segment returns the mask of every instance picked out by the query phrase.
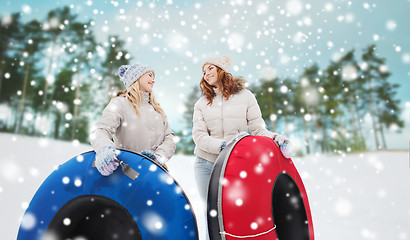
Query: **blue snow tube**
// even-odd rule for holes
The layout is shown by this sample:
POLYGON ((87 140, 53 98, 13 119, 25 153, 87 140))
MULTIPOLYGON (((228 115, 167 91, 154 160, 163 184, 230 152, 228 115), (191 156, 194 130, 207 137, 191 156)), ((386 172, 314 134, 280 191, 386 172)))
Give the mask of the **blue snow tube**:
POLYGON ((17 238, 18 240, 57 239, 89 240, 93 239, 104 240, 113 239, 130 240, 140 239, 187 240, 198 239, 197 225, 191 204, 183 191, 176 181, 163 168, 144 156, 134 153, 122 150, 117 159, 122 161, 138 172, 139 176, 134 180, 123 174, 119 167, 110 177, 104 177, 92 166, 95 156, 95 152, 87 152, 74 158, 59 166, 43 183, 37 191, 24 214, 17 238))

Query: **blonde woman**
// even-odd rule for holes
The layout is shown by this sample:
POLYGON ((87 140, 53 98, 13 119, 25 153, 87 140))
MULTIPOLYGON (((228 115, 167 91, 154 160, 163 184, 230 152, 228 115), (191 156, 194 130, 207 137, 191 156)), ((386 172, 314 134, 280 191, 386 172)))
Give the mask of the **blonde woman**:
POLYGON ((152 91, 155 81, 155 74, 154 69, 150 66, 142 64, 136 64, 134 65, 124 65, 119 68, 119 75, 125 87, 124 91, 118 91, 116 95, 105 108, 100 119, 96 124, 90 135, 90 142, 96 153, 95 165, 100 173, 105 176, 111 175, 118 165, 114 160, 118 153, 118 149, 122 149, 143 154, 147 156, 162 165, 175 154, 176 145, 173 139, 175 135, 171 130, 168 124, 164 111, 156 101, 152 91))

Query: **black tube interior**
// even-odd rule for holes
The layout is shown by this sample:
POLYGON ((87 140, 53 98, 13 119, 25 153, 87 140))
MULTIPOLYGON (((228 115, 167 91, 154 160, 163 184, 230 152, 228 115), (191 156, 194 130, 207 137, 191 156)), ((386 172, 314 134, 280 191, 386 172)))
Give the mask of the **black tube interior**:
POLYGON ((309 232, 307 216, 302 197, 298 187, 294 180, 286 173, 282 173, 277 176, 272 191, 272 213, 274 222, 276 226, 276 234, 279 240, 302 240, 304 239, 309 240, 309 232))
POLYGON ((89 240, 93 239, 106 240, 118 239, 125 240, 142 240, 140 231, 136 223, 129 212, 123 206, 111 199, 102 196, 90 195, 86 195, 72 199, 61 208, 52 219, 47 229, 46 236, 52 236, 52 239, 60 240, 74 239, 89 240))

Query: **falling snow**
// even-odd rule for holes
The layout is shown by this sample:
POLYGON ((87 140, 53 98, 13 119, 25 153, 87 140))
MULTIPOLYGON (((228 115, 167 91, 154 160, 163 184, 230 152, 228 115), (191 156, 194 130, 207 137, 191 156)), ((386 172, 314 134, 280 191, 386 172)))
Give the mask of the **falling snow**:
MULTIPOLYGON (((110 44, 105 39, 105 35, 117 35, 126 42, 129 51, 126 58, 135 61, 142 61, 140 56, 150 56, 146 59, 158 69, 158 84, 156 92, 168 116, 171 126, 180 126, 180 115, 185 109, 180 107, 179 98, 175 98, 167 89, 173 89, 172 93, 186 96, 186 92, 200 80, 200 64, 206 56, 223 54, 232 55, 234 62, 232 69, 233 73, 244 76, 251 85, 261 79, 271 80, 276 77, 289 77, 297 79, 305 66, 316 63, 323 67, 331 60, 338 59, 347 51, 354 48, 357 53, 370 44, 377 43, 381 56, 388 56, 389 68, 392 73, 405 71, 402 75, 393 74, 392 78, 401 79, 407 75, 405 65, 410 63, 407 44, 398 44, 399 36, 405 35, 401 16, 383 11, 385 7, 393 7, 377 1, 366 1, 362 2, 322 0, 313 3, 300 0, 274 1, 249 1, 243 0, 225 1, 188 2, 182 5, 180 1, 169 1, 150 3, 141 1, 133 2, 110 1, 103 3, 88 1, 70 6, 81 18, 92 19, 90 26, 100 33, 98 37, 104 46, 110 44), (403 64, 394 64, 393 58, 401 58, 403 64), (384 47, 395 45, 392 50, 384 47), (396 52, 403 52, 398 56, 393 54, 396 52)), ((26 16, 33 16, 37 10, 35 3, 27 3, 19 6, 19 10, 26 16)), ((44 29, 63 28, 68 23, 53 18, 43 24, 44 29)), ((11 24, 11 15, 2 15, 1 25, 11 24)), ((103 56, 107 54, 100 45, 94 55, 103 56)), ((408 2, 402 2, 394 8, 404 9, 408 6, 408 2)), ((55 75, 49 75, 46 80, 50 83, 55 81, 55 75)), ((99 72, 92 68, 89 72, 94 75, 99 72)), ((75 48, 68 43, 64 46, 69 49, 75 48)), ((37 125, 46 126, 51 123, 42 122, 37 125)), ((3 73, 5 78, 10 78, 10 73, 3 73)), ((41 132, 49 132, 51 129, 41 129, 41 132)), ((77 105, 82 103, 76 99, 77 105)))
MULTIPOLYGON (((297 79, 304 67, 316 62, 325 67, 330 60, 337 61, 350 49, 355 49, 358 54, 364 47, 374 43, 380 48, 380 56, 387 56, 389 66, 382 66, 379 70, 383 72, 394 72, 392 78, 408 87, 410 56, 409 44, 400 40, 399 33, 408 36, 408 23, 384 11, 384 5, 379 1, 325 1, 309 2, 301 0, 273 1, 259 1, 237 0, 233 1, 195 2, 179 8, 177 0, 167 0, 164 6, 157 2, 107 1, 106 5, 116 13, 102 7, 97 2, 86 1, 82 4, 72 4, 70 8, 80 12, 79 16, 95 18, 92 24, 97 33, 117 35, 124 39, 130 52, 125 57, 134 61, 147 61, 158 69, 160 83, 155 91, 168 116, 171 126, 179 126, 180 116, 186 109, 180 102, 186 98, 186 92, 200 81, 200 66, 203 58, 212 55, 228 54, 232 56, 234 61, 232 68, 234 74, 245 76, 249 84, 261 79, 268 81, 278 77, 289 76, 297 79)), ((311 204, 314 225, 318 239, 410 239, 410 233, 406 225, 409 221, 410 211, 408 206, 409 192, 395 187, 410 181, 408 155, 404 152, 378 152, 337 156, 312 155, 295 161, 305 184, 311 204)), ((31 229, 38 223, 36 217, 29 214, 20 219, 33 194, 50 172, 63 162, 92 148, 82 145, 78 140, 68 143, 63 143, 41 138, 37 139, 1 134, 4 152, 0 158, 0 200, 2 222, 10 222, 10 226, 0 226, 0 231, 5 239, 14 239, 20 220, 24 229, 31 229)), ((201 204, 197 193, 193 174, 185 169, 192 169, 193 156, 175 156, 168 164, 172 174, 181 184, 192 202, 198 218, 202 217, 201 204)), ((325 89, 313 89, 307 79, 300 79, 302 86, 306 87, 303 97, 309 106, 316 106, 322 93, 325 100, 332 96, 324 95, 325 89)), ((28 113, 24 116, 27 121, 35 121, 35 128, 42 133, 49 134, 52 121, 28 113)), ((162 219, 155 214, 145 216, 144 222, 151 232, 165 228, 162 219)), ((345 81, 354 81, 358 76, 358 69, 352 65, 348 65, 339 71, 345 81)), ((25 3, 17 6, 24 17, 33 16, 38 10, 36 5, 25 3)), ((55 18, 43 23, 43 29, 64 28, 64 24, 55 18)), ((84 179, 64 177, 60 181, 81 188, 84 179)), ((74 118, 61 103, 55 103, 56 108, 63 114, 65 120, 69 121, 74 118)), ((240 171, 240 178, 246 181, 249 171, 264 172, 263 165, 258 165, 253 169, 240 171)), ((0 108, 0 120, 11 114, 12 109, 2 104, 0 108)), ((405 102, 405 116, 409 117, 410 107, 407 91, 401 91, 405 102)), ((2 14, 1 26, 9 26, 12 22, 11 14, 2 14)), ((240 191, 231 199, 239 208, 244 203, 240 191)), ((173 179, 163 174, 160 179, 166 184, 173 184, 173 179)), ((410 2, 404 0, 399 5, 407 13, 410 2)), ((95 55, 102 56, 107 54, 102 47, 98 47, 95 55)), ((3 72, 4 80, 13 79, 13 73, 3 72)), ((313 124, 313 116, 305 113, 304 120, 313 124)), ((294 148, 303 147, 303 140, 297 138, 294 148)), ((363 119, 365 125, 370 125, 370 116, 366 115, 363 119)), ((52 84, 55 80, 55 76, 49 75, 45 79, 52 84)), ((152 164, 148 170, 158 173, 158 167, 152 164)), ((363 61, 359 68, 365 70, 370 67, 363 61)), ((408 138, 400 137, 400 141, 407 147, 408 138)), ((290 91, 286 86, 281 86, 279 90, 283 93, 290 91)), ((279 115, 272 113, 269 120, 276 121, 279 115)), ((252 221, 250 228, 257 229, 259 224, 252 221)), ((210 216, 217 217, 217 210, 210 210, 210 216)), ((155 200, 146 200, 149 207, 155 204, 155 200)), ((74 103, 79 106, 83 103, 77 98, 74 103)), ((66 47, 71 51, 75 48, 68 43, 66 47)), ((338 133, 333 131, 331 137, 338 138, 338 133)), ((205 223, 199 220, 200 232, 205 223)), ((98 74, 95 69, 91 69, 90 74, 98 74)), ((313 135, 313 139, 321 139, 320 135, 313 135)), ((80 156, 76 160, 81 163, 84 158, 80 156)))
POLYGON ((341 199, 341 200, 336 201, 335 206, 335 211, 337 215, 344 217, 350 215, 352 210, 352 205, 349 201, 345 199, 341 199))
POLYGON ((33 229, 36 225, 36 218, 33 214, 27 213, 29 214, 25 214, 21 221, 21 227, 26 230, 28 230, 33 229))
POLYGON ((355 66, 351 65, 345 65, 342 70, 342 76, 344 80, 349 81, 355 80, 358 76, 358 72, 355 66))
MULTIPOLYGON (((409 162, 405 152, 381 152, 377 153, 350 154, 338 156, 312 155, 302 158, 295 158, 294 162, 304 182, 308 195, 311 207, 316 237, 326 239, 408 239, 410 233, 405 225, 410 215, 410 209, 407 201, 410 197, 409 192, 392 187, 403 182, 409 182, 408 166, 409 162), (380 219, 389 220, 380 228, 380 219)), ((5 229, 0 226, 3 235, 9 239, 14 239, 21 220, 24 228, 32 228, 39 222, 34 216, 30 214, 21 219, 22 215, 34 193, 42 182, 55 167, 79 153, 88 151, 91 147, 81 144, 75 147, 70 143, 53 141, 49 140, 46 145, 38 144, 39 139, 24 137, 17 137, 12 141, 1 141, 8 144, 0 162, 11 161, 14 165, 4 165, 0 177, 0 205, 9 207, 2 209, 3 222, 10 222, 10 226, 5 229), (18 151, 20 145, 33 146, 25 151, 18 151), (21 174, 9 176, 7 171, 16 172, 17 168, 21 174), (25 182, 19 182, 20 177, 27 178, 25 182), (47 149, 47 157, 43 158, 44 150, 47 149), (13 193, 12 189, 19 189, 19 193, 13 193)), ((198 220, 200 234, 204 225, 202 207, 204 207, 196 189, 193 172, 194 157, 176 155, 167 164, 171 174, 179 183, 189 198, 198 220)), ((150 231, 160 231, 164 229, 164 221, 160 215, 152 212, 144 217, 144 223, 150 231)), ((232 197, 233 204, 239 207, 244 205, 245 198, 239 184, 238 191, 232 197)), ((72 179, 67 177, 60 180, 81 188, 83 180, 76 177, 72 179)), ((165 174, 159 176, 165 184, 172 184, 173 180, 165 174)), ((239 171, 239 178, 246 181, 249 170, 239 171)), ((296 206, 300 203, 297 198, 290 196, 289 201, 296 206)), ((258 221, 249 221, 249 228, 258 228, 258 221)), ((146 199, 147 206, 155 206, 155 199, 146 199)), ((211 217, 217 217, 217 212, 215 208, 209 212, 211 217)), ((11 138, 14 135, 0 134, 0 139, 11 138)), ((254 171, 263 170, 263 165, 256 165, 254 171)), ((71 224, 70 219, 63 219, 63 224, 71 224)), ((183 208, 189 210, 189 204, 183 208)), ((237 183, 231 183, 235 187, 237 183)))

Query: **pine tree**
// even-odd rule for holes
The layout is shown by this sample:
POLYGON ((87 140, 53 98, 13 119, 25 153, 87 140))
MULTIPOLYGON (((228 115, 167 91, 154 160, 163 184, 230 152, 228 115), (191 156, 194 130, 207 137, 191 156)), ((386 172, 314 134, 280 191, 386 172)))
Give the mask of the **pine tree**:
POLYGON ((322 118, 323 122, 322 128, 324 152, 325 151, 331 150, 335 151, 339 151, 346 148, 346 139, 344 129, 342 129, 341 118, 343 116, 342 103, 342 96, 343 88, 342 81, 341 66, 340 62, 331 62, 329 66, 326 69, 324 79, 324 81, 320 84, 323 89, 323 98, 324 114, 322 118), (328 134, 330 129, 330 139, 328 134))
POLYGON ((31 122, 31 126, 29 123, 27 131, 29 135, 38 135, 36 127, 36 122, 39 117, 41 118, 41 111, 43 108, 43 96, 38 93, 42 92, 44 88, 45 80, 46 82, 45 76, 44 76, 40 74, 32 74, 34 75, 34 79, 30 82, 30 88, 27 89, 27 94, 30 100, 30 101, 26 102, 28 103, 28 107, 31 111, 33 113, 33 117, 31 122))
POLYGON ((52 72, 53 66, 56 62, 55 58, 57 47, 61 43, 65 43, 64 37, 67 33, 66 31, 70 24, 74 21, 77 16, 71 13, 69 7, 65 7, 52 10, 47 14, 46 22, 43 24, 43 28, 47 41, 51 43, 50 49, 51 49, 50 57, 48 61, 46 80, 44 84, 43 95, 43 106, 41 111, 41 115, 43 115, 45 111, 50 105, 48 102, 48 97, 49 85, 54 77, 53 78, 54 74, 52 72))
POLYGON ((194 105, 196 102, 201 96, 200 90, 198 86, 193 86, 191 90, 184 103, 185 109, 186 109, 183 115, 183 120, 184 130, 175 133, 180 139, 179 145, 178 143, 177 145, 177 152, 180 151, 184 153, 185 154, 193 154, 193 153, 195 146, 192 137, 193 119, 194 105))
POLYGON ((14 47, 17 36, 22 33, 21 28, 20 17, 20 13, 15 13, 8 17, 2 17, 0 27, 0 96, 3 92, 2 89, 5 70, 7 61, 9 62, 7 54, 11 55, 10 50, 14 47))
POLYGON ((271 131, 276 132, 278 115, 283 111, 283 104, 284 100, 281 91, 282 82, 277 78, 273 79, 264 80, 260 86, 251 86, 250 89, 255 95, 259 105, 262 113, 262 117, 266 122, 270 122, 270 126, 269 124, 268 127, 271 131))
POLYGON ((294 90, 295 94, 294 104, 298 114, 302 120, 304 132, 305 139, 306 151, 309 154, 314 146, 314 142, 316 142, 312 140, 317 140, 321 147, 323 152, 324 148, 322 137, 320 133, 323 120, 321 116, 324 114, 322 104, 323 99, 321 87, 322 76, 318 64, 313 64, 312 66, 305 68, 297 83, 294 90))
POLYGON ((384 127, 388 128, 394 124, 399 128, 404 128, 404 122, 400 118, 400 114, 401 110, 399 107, 401 101, 393 97, 397 94, 396 89, 399 88, 399 84, 392 84, 387 81, 387 77, 391 75, 389 74, 383 73, 384 78, 383 84, 375 88, 375 95, 377 98, 376 110, 379 127, 379 131, 381 136, 383 147, 385 149, 387 149, 387 144, 385 138, 384 127))
MULTIPOLYGON (((60 138, 60 130, 62 127, 62 121, 65 114, 73 112, 74 106, 75 93, 75 89, 72 85, 74 73, 71 69, 64 69, 56 76, 56 80, 54 84, 53 93, 55 104, 54 112, 55 116, 54 129, 54 138, 56 139, 60 138)), ((62 128, 66 129, 67 127, 62 128)))
POLYGON ((24 77, 23 72, 20 67, 20 59, 16 57, 10 58, 6 57, 6 62, 4 65, 4 70, 11 76, 4 79, 1 95, 0 96, 1 102, 6 102, 11 111, 11 116, 3 117, 5 121, 1 124, 4 131, 10 132, 14 131, 14 127, 16 122, 19 97, 17 93, 19 92, 22 85, 24 77))
POLYGON ((387 80, 390 74, 387 70, 385 60, 377 55, 375 45, 372 45, 365 49, 361 59, 363 60, 362 67, 362 75, 367 84, 367 99, 369 103, 368 106, 369 106, 372 124, 372 130, 374 134, 376 149, 386 148, 387 146, 384 139, 384 130, 383 126, 389 127, 390 125, 394 123, 401 127, 405 124, 398 118, 400 117, 394 115, 399 113, 399 101, 394 99, 395 89, 399 85, 391 85, 387 80), (380 144, 379 133, 382 140, 382 144, 380 144))
POLYGON ((69 62, 69 66, 72 66, 75 71, 75 83, 76 95, 74 101, 74 106, 72 124, 72 131, 71 140, 76 139, 76 132, 77 116, 80 114, 79 111, 81 103, 80 94, 80 90, 83 86, 82 79, 84 75, 88 75, 88 73, 83 74, 82 70, 88 70, 91 68, 90 63, 90 59, 94 56, 92 54, 95 50, 96 44, 90 23, 74 22, 70 24, 68 31, 72 32, 69 39, 72 45, 72 46, 69 52, 72 57, 71 61, 69 62))
POLYGON ((103 76, 107 76, 104 79, 104 85, 108 85, 108 89, 107 100, 109 101, 112 97, 116 90, 121 89, 121 81, 115 81, 115 73, 120 66, 128 64, 130 59, 129 54, 124 47, 125 43, 117 36, 113 36, 108 36, 108 40, 105 44, 106 58, 102 65, 104 70, 102 70, 103 76))
MULTIPOLYGON (((354 57, 354 49, 348 52, 337 61, 341 68, 340 70, 342 79, 342 85, 343 89, 342 94, 342 101, 343 107, 350 115, 350 123, 342 124, 350 127, 350 134, 353 136, 346 139, 346 143, 352 151, 365 150, 366 148, 365 140, 364 138, 361 123, 357 113, 358 109, 358 103, 363 100, 358 96, 362 96, 365 94, 364 83, 363 79, 359 75, 360 68, 354 57)), ((348 114, 344 114, 347 121, 348 114)))
POLYGON ((301 121, 303 130, 304 138, 304 144, 306 148, 306 153, 309 154, 311 153, 311 139, 310 141, 311 136, 310 132, 308 128, 308 121, 310 121, 310 115, 307 115, 305 104, 305 102, 303 98, 303 88, 300 83, 299 81, 298 81, 293 89, 294 96, 293 97, 293 105, 295 109, 294 113, 297 118, 301 121))
POLYGON ((23 26, 23 30, 24 34, 21 34, 20 43, 18 47, 21 57, 24 62, 24 77, 21 96, 19 102, 17 118, 17 122, 15 125, 15 133, 19 133, 21 128, 22 123, 25 110, 26 102, 30 102, 30 94, 28 94, 30 85, 28 87, 29 80, 35 78, 35 76, 39 71, 36 66, 39 60, 40 51, 39 51, 44 40, 39 21, 33 20, 23 26))

